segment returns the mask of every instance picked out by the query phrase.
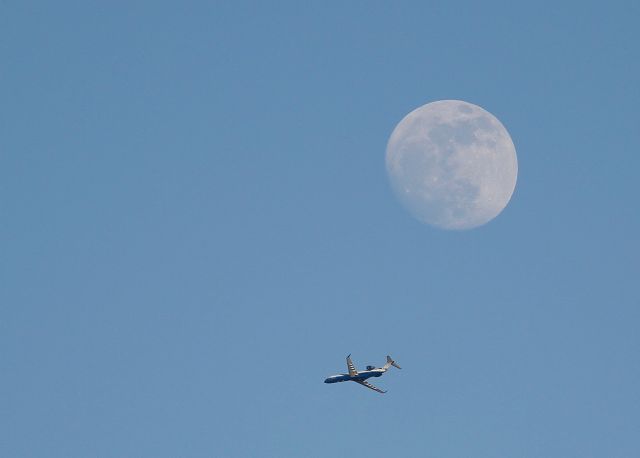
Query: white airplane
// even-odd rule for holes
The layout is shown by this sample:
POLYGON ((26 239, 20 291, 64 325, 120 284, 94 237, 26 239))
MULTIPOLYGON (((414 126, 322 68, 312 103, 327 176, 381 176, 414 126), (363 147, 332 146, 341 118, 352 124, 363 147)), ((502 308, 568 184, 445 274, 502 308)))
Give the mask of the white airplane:
POLYGON ((325 379, 324 383, 334 383, 346 381, 353 381, 380 393, 387 393, 384 391, 367 382, 366 379, 373 377, 379 377, 386 372, 391 365, 401 370, 401 367, 387 355, 387 362, 382 368, 376 368, 373 366, 367 366, 365 371, 358 372, 355 368, 349 355, 346 359, 348 370, 348 374, 340 374, 331 376, 325 379))

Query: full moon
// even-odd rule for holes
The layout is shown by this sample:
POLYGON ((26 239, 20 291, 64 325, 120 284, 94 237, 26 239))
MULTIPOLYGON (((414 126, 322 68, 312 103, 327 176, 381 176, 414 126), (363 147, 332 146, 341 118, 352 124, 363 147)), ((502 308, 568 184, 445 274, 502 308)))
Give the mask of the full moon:
POLYGON ((416 109, 403 118, 393 131, 386 148, 386 167, 394 192, 406 208, 420 221, 442 229, 464 230, 481 226, 496 217, 507 205, 514 191, 517 178, 518 168, 515 147, 506 129, 496 117, 477 105, 457 100, 444 100, 426 104, 416 109))

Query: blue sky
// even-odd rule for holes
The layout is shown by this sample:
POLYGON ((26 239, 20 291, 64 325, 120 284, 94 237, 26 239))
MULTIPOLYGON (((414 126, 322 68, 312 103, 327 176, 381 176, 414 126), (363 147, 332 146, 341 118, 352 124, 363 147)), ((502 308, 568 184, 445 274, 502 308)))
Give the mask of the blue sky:
POLYGON ((639 8, 635 3, 381 2, 252 3, 244 2, 5 2, 0 7, 0 306, 0 455, 16 457, 313 457, 345 455, 451 457, 631 457, 640 455, 640 345, 638 159, 639 8), (518 153, 519 175, 515 193, 504 212, 486 226, 466 232, 437 231, 414 220, 393 197, 384 168, 385 142, 398 121, 417 106, 440 99, 461 99, 481 106, 498 117, 510 132, 518 153), (389 392, 383 396, 353 384, 324 385, 323 378, 345 370, 344 357, 351 352, 357 366, 380 365, 390 353, 403 368, 376 381, 389 392))

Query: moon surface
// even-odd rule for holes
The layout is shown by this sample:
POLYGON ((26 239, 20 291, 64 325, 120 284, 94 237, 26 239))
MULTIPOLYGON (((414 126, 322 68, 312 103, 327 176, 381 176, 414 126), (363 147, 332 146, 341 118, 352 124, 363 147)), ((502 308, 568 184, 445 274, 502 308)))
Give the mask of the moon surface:
POLYGON ((442 100, 423 105, 405 116, 395 128, 388 142, 386 153, 386 166, 393 190, 404 206, 420 221, 442 229, 464 230, 480 226, 495 218, 507 205, 514 191, 517 178, 518 168, 515 147, 507 131, 497 118, 479 106, 459 100, 442 100))

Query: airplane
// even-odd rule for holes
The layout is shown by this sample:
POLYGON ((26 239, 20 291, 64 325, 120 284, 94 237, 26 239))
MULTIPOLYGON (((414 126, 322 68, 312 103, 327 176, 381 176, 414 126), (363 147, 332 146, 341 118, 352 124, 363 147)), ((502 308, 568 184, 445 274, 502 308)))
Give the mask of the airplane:
POLYGON ((365 371, 358 372, 352 362, 350 355, 346 358, 348 370, 348 374, 340 374, 331 376, 325 379, 324 383, 334 383, 348 381, 353 381, 377 392, 382 393, 386 393, 386 391, 382 390, 367 382, 366 379, 373 377, 379 377, 385 373, 391 365, 401 370, 401 367, 389 356, 386 357, 387 362, 382 368, 376 368, 373 366, 367 366, 365 371))

